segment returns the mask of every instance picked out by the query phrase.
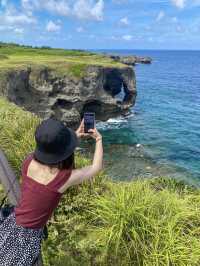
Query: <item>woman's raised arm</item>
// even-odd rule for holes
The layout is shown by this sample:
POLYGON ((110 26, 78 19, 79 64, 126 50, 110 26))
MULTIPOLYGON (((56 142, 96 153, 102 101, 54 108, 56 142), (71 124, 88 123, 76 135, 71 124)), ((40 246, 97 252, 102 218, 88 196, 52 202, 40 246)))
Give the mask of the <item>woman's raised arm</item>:
POLYGON ((94 129, 89 130, 90 134, 87 135, 89 135, 93 138, 95 139, 96 143, 95 151, 92 165, 81 168, 72 170, 72 173, 70 177, 66 183, 62 188, 62 193, 68 188, 71 186, 80 184, 80 183, 91 178, 97 174, 102 170, 103 166, 103 152, 102 137, 100 133, 98 132, 96 128, 94 129))

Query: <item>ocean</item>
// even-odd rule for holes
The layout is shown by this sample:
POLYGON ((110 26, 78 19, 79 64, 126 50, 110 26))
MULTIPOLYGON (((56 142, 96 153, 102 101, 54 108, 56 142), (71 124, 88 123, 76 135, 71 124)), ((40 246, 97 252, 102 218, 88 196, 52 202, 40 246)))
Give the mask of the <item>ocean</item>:
POLYGON ((153 60, 152 64, 148 65, 139 64, 135 67, 137 82, 137 89, 138 93, 136 103, 128 117, 120 117, 99 123, 98 127, 104 138, 105 162, 105 166, 107 173, 115 179, 120 180, 130 180, 135 178, 150 177, 173 177, 177 179, 186 180, 191 183, 200 185, 200 51, 161 51, 123 50, 115 51, 102 51, 113 54, 150 56, 153 60))

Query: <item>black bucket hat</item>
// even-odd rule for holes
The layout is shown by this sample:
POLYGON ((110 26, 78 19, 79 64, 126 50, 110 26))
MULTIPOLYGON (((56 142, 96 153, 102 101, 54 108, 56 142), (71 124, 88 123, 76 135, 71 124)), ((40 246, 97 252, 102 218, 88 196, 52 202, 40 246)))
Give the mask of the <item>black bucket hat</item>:
POLYGON ((39 161, 45 164, 55 164, 60 162, 68 158, 74 151, 78 144, 78 140, 75 132, 71 129, 65 126, 62 122, 58 120, 53 118, 48 119, 43 121, 37 128, 35 133, 36 147, 34 153, 34 157, 39 161))

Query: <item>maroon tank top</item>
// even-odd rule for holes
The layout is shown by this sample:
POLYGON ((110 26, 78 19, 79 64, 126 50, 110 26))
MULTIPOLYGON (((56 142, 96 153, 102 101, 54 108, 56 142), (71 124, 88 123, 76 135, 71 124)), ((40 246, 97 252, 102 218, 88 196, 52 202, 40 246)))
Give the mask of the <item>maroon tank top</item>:
POLYGON ((30 163, 33 158, 33 153, 30 153, 27 157, 23 162, 22 167, 22 173, 21 194, 20 199, 18 205, 14 209, 15 214, 16 218, 16 223, 24 227, 38 229, 44 227, 47 222, 51 217, 55 208, 57 207, 61 198, 63 194, 58 191, 69 178, 71 174, 72 169, 68 169, 60 170, 55 178, 51 182, 46 185, 40 183, 27 176, 28 167, 30 163))

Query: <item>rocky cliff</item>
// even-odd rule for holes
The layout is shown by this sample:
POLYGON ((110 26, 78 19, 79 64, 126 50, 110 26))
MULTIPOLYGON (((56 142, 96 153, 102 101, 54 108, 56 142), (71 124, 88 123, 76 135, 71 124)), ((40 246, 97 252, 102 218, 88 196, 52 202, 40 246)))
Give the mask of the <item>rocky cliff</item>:
POLYGON ((135 74, 133 68, 128 66, 121 67, 96 66, 90 65, 85 70, 84 76, 80 78, 64 75, 60 76, 46 66, 40 68, 36 70, 30 67, 26 67, 22 69, 11 69, 4 74, 4 78, 0 80, 0 94, 7 97, 11 101, 38 115, 43 118, 55 117, 60 119, 65 122, 69 126, 76 127, 85 111, 95 111, 97 119, 104 121, 111 117, 121 114, 126 114, 130 107, 134 105, 136 96, 136 83, 135 74), (120 94, 122 98, 115 97, 120 94))
POLYGON ((145 56, 144 57, 132 55, 128 56, 111 55, 106 55, 110 58, 117 62, 121 62, 120 63, 133 66, 137 64, 151 64, 152 62, 152 58, 145 56))

